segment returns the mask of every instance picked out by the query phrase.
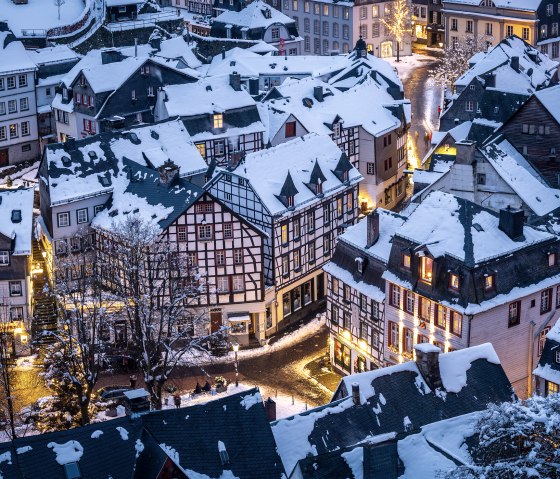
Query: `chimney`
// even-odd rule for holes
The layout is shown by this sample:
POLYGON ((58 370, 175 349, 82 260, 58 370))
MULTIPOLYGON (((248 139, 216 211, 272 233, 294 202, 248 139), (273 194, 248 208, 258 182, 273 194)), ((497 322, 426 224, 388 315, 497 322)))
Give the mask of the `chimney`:
POLYGON ((375 244, 379 238, 380 231, 379 218, 379 214, 377 209, 368 215, 366 220, 367 222, 367 242, 366 247, 368 248, 375 244))
POLYGON ((351 384, 352 390, 352 396, 353 404, 357 406, 361 404, 360 395, 360 388, 358 383, 355 382, 351 384))
POLYGON ((74 137, 68 136, 67 138, 66 136, 66 141, 64 143, 65 150, 69 152, 75 150, 76 146, 76 141, 74 137))
POLYGON ((164 185, 170 185, 173 181, 179 174, 179 167, 170 160, 168 160, 158 169, 160 177, 160 183, 164 185))
POLYGON ((494 88, 496 85, 496 77, 494 73, 489 73, 484 77, 485 79, 485 84, 486 88, 494 88))
POLYGON ((512 69, 519 73, 520 70, 519 61, 519 57, 517 56, 512 56, 510 60, 511 65, 512 69))
POLYGON ((322 102, 323 100, 323 87, 321 86, 315 86, 314 89, 314 95, 315 99, 319 102, 322 102))
POLYGON ((231 87, 236 91, 241 91, 241 75, 234 71, 233 73, 229 75, 229 82, 231 87))
POLYGON ((272 422, 276 420, 276 402, 269 397, 264 403, 266 416, 268 421, 272 422))
POLYGON ((101 51, 101 56, 102 64, 106 64, 119 62, 123 59, 122 55, 118 50, 114 49, 106 49, 101 51))
POLYGON ((248 80, 249 88, 249 93, 251 96, 255 96, 259 95, 259 78, 251 78, 248 80))
POLYGON ((464 165, 473 165, 474 159, 476 148, 476 142, 465 140, 463 140, 456 143, 456 163, 464 165))
POLYGON ((519 241, 524 240, 523 232, 524 218, 524 214, 523 210, 509 207, 500 210, 499 215, 499 229, 508 235, 509 238, 515 241, 519 241))
POLYGON ((430 389, 434 390, 443 386, 439 366, 439 359, 440 349, 434 345, 427 343, 421 343, 414 346, 416 357, 416 365, 426 383, 430 389))

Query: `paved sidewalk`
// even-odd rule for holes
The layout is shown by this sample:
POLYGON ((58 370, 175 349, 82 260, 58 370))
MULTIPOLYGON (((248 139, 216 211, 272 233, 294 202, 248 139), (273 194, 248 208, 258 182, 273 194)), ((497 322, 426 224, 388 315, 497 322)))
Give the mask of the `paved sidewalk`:
POLYGON ((304 368, 310 377, 332 393, 334 394, 341 380, 342 376, 333 370, 329 360, 328 353, 327 353, 316 358, 306 364, 304 368))

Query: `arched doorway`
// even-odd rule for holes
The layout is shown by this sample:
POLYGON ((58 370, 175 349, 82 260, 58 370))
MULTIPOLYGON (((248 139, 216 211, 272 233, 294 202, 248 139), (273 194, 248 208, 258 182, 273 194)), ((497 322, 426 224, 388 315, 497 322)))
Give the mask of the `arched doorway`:
POLYGON ((381 46, 381 55, 380 53, 381 58, 393 57, 393 46, 392 41, 386 41, 381 43, 380 48, 381 46))

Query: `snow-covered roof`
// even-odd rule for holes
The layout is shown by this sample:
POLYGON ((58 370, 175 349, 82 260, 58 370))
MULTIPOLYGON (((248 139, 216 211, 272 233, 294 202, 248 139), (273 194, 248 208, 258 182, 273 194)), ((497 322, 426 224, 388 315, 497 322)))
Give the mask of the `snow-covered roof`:
MULTIPOLYGON (((533 11, 537 10, 542 0, 491 0, 495 7, 499 8, 516 10, 533 11)), ((455 4, 470 5, 477 6, 481 4, 481 0, 445 0, 445 4, 455 4)))
POLYGON ((355 225, 349 227, 343 234, 338 237, 338 241, 345 242, 365 251, 386 263, 388 263, 392 245, 392 239, 394 235, 402 226, 406 220, 405 217, 391 211, 379 208, 375 211, 379 214, 379 237, 375 243, 368 248, 367 245, 367 218, 363 219, 355 225))
POLYGON ((343 121, 344 128, 359 126, 372 135, 378 136, 399 127, 401 123, 401 118, 393 112, 409 102, 394 100, 386 91, 386 84, 378 82, 369 76, 359 84, 345 91, 341 91, 334 87, 316 78, 307 77, 302 79, 290 78, 286 79, 282 85, 275 88, 283 97, 265 102, 268 112, 269 136, 271 140, 292 114, 301 123, 308 132, 315 132, 321 134, 331 134, 333 121, 338 117, 343 121), (323 88, 323 101, 317 101, 314 97, 314 88, 323 88))
POLYGON ((32 235, 33 233, 33 211, 34 191, 33 187, 28 189, 6 190, 0 190, 0 233, 10 239, 15 240, 13 252, 14 255, 27 255, 31 254, 32 235))
POLYGON ((543 216, 560 207, 560 190, 552 188, 545 183, 539 174, 511 144, 506 140, 501 138, 481 149, 482 153, 498 174, 514 191, 529 208, 538 216, 543 216))
POLYGON ((0 74, 11 72, 26 71, 33 70, 36 68, 35 64, 31 59, 29 54, 21 42, 16 40, 11 31, 0 31, 0 74))
POLYGON ((535 96, 554 118, 560 125, 560 84, 552 87, 543 89, 535 92, 535 96))
MULTIPOLYGON (((317 162, 325 178, 322 184, 322 190, 325 195, 329 195, 348 187, 333 173, 343 155, 337 145, 327 137, 318 135, 313 133, 279 145, 275 147, 254 152, 247 155, 244 160, 232 173, 247 179, 271 215, 281 214, 288 210, 278 197, 289 174, 297 191, 294 197, 294 205, 296 209, 303 207, 312 202, 320 200, 307 184, 310 180, 312 170, 317 162)), ((355 184, 363 179, 357 169, 349 164, 348 178, 349 184, 355 184)))
POLYGON ((478 54, 471 59, 472 67, 455 82, 455 86, 466 86, 476 77, 492 72, 496 75, 495 89, 512 93, 529 94, 535 91, 538 86, 544 86, 548 85, 559 64, 516 36, 512 36, 503 40, 484 54, 478 54), (519 57, 519 72, 515 71, 511 65, 511 57, 519 57))
MULTIPOLYGON (((190 138, 183 124, 178 119, 149 126, 138 127, 126 132, 112 133, 103 133, 87 139, 76 142, 76 149, 70 151, 62 144, 51 145, 46 148, 45 155, 49 173, 49 188, 51 204, 60 204, 80 198, 113 191, 114 185, 112 181, 122 177, 123 161, 127 159, 141 166, 159 168, 169 159, 180 167, 180 176, 189 176, 206 171, 207 165, 194 145, 190 142, 190 138)), ((122 191, 127 187, 122 185, 122 191)))
POLYGON ((345 398, 272 424, 273 433, 286 471, 292 471, 296 463, 308 455, 315 455, 366 442, 377 435, 394 432, 404 435, 417 431, 427 424, 434 423, 443 417, 448 418, 483 410, 489 402, 502 402, 512 398, 512 388, 490 343, 439 355, 440 367, 443 388, 432 390, 423 377, 414 361, 343 377, 335 398, 344 389, 345 398), (352 387, 356 382, 359 386, 360 404, 355 405, 351 395, 352 387))
POLYGON ((121 85, 136 71, 147 62, 150 61, 173 70, 178 73, 192 78, 196 78, 200 75, 197 71, 187 67, 168 57, 147 54, 143 55, 133 56, 135 54, 129 49, 123 49, 123 51, 117 49, 115 54, 120 56, 120 61, 115 61, 108 63, 103 63, 102 58, 103 50, 91 50, 73 67, 63 79, 63 83, 67 86, 71 86, 77 79, 81 72, 84 75, 94 92, 99 93, 112 91, 116 89, 121 85), (126 54, 132 54, 128 57, 126 54))
POLYGON ((81 57, 66 45, 55 45, 57 46, 43 48, 34 50, 27 51, 32 61, 38 65, 43 65, 69 61, 73 60, 77 60, 81 57))
POLYGON ((258 29, 263 28, 265 29, 274 24, 287 24, 294 23, 294 20, 281 12, 270 6, 261 0, 257 0, 245 6, 242 10, 238 12, 231 10, 226 11, 217 16, 213 21, 233 25, 240 27, 245 27, 249 29, 258 29), (270 12, 270 15, 265 16, 266 11, 270 12))
POLYGON ((167 114, 171 117, 181 116, 186 117, 205 114, 222 113, 226 111, 251 106, 255 106, 255 102, 245 89, 235 90, 230 85, 228 75, 220 75, 205 78, 193 83, 174 85, 168 85, 163 88, 165 99, 158 97, 158 102, 163 100, 167 114))
POLYGON ((142 4, 146 2, 146 0, 106 0, 106 6, 109 7, 119 6, 134 5, 142 4))
POLYGON ((403 226, 397 231, 396 235, 425 246, 434 257, 449 255, 470 265, 476 265, 493 258, 509 254, 524 248, 552 239, 553 235, 529 226, 524 226, 523 230, 524 240, 514 241, 498 227, 499 219, 496 213, 476 205, 468 201, 440 191, 434 191, 427 196, 408 217, 403 226))
POLYGON ((560 320, 559 318, 546 335, 546 341, 537 367, 533 372, 533 374, 547 381, 560 385, 560 364, 557 360, 556 356, 560 350, 560 320))

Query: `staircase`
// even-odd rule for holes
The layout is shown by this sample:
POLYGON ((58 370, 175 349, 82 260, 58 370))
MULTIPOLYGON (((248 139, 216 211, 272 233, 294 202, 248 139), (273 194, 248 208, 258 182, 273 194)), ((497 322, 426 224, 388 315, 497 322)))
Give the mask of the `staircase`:
POLYGON ((35 273, 33 280, 33 318, 31 328, 32 339, 34 344, 38 346, 54 343, 56 337, 50 332, 56 332, 58 327, 56 303, 51 295, 45 291, 45 286, 48 286, 45 261, 41 253, 41 249, 38 241, 33 238, 33 264, 36 265, 36 269, 42 269, 43 273, 35 273))

